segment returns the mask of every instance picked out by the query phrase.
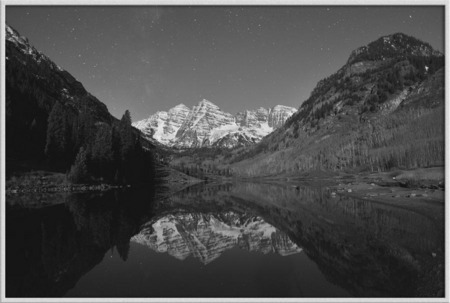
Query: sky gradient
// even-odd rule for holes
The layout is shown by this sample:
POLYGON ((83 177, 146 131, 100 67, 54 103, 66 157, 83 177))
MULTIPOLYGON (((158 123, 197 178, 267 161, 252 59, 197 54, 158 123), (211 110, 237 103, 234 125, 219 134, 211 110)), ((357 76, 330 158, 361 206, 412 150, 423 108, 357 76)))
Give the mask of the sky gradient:
POLYGON ((126 108, 130 110, 133 121, 146 118, 157 111, 166 110, 181 103, 191 107, 204 98, 213 102, 223 110, 232 113, 260 107, 271 107, 280 104, 298 108, 303 101, 307 99, 318 81, 334 73, 346 62, 351 51, 384 35, 402 32, 429 43, 437 50, 444 52, 444 6, 414 6, 393 7, 371 6, 331 6, 259 7, 217 6, 213 7, 137 6, 6 6, 6 22, 24 36, 28 37, 31 44, 80 81, 90 93, 106 104, 112 114, 120 119, 126 108))

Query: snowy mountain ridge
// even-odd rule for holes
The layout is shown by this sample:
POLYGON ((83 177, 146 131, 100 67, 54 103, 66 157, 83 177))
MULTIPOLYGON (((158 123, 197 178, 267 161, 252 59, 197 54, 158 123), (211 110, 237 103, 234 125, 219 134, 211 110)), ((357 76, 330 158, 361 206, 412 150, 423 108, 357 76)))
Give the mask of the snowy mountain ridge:
POLYGON ((244 146, 251 145, 258 142, 265 136, 282 125, 292 114, 296 112, 296 109, 288 106, 278 105, 272 108, 266 109, 262 107, 256 110, 247 110, 234 115, 224 112, 216 105, 210 101, 204 99, 190 109, 183 104, 175 106, 168 111, 159 111, 146 119, 135 122, 132 125, 141 130, 145 137, 154 139, 167 146, 182 148, 219 147, 231 148, 238 146, 244 146))

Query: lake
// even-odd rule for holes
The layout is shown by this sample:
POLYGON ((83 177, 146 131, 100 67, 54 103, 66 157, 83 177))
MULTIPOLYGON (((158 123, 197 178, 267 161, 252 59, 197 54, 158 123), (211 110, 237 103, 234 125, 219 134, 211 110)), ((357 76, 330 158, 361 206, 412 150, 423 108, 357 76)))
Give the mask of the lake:
POLYGON ((288 185, 241 182, 234 184, 217 184, 197 185, 168 196, 155 189, 114 191, 40 197, 36 195, 6 197, 6 297, 281 297, 396 297, 443 296, 444 280, 444 203, 431 204, 432 212, 422 212, 413 207, 408 208, 339 196, 333 197, 327 188, 318 184, 305 184, 297 188, 288 185), (43 207, 23 207, 29 200, 59 199, 43 207))

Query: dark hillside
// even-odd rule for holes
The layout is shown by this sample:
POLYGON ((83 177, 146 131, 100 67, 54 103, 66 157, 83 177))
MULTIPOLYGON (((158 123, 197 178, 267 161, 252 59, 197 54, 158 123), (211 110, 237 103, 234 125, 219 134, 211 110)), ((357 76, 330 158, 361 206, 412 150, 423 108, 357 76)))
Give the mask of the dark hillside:
POLYGON ((125 182, 141 182, 151 177, 154 171, 153 154, 147 150, 153 148, 151 144, 140 138, 139 131, 132 127, 130 113, 126 112, 120 121, 112 116, 105 105, 85 90, 82 84, 69 73, 58 66, 47 57, 34 48, 25 37, 20 36, 18 32, 6 25, 5 59, 6 108, 6 171, 8 177, 20 171, 39 169, 63 172, 70 172, 69 176, 73 182, 88 182, 97 179, 118 183, 125 182))

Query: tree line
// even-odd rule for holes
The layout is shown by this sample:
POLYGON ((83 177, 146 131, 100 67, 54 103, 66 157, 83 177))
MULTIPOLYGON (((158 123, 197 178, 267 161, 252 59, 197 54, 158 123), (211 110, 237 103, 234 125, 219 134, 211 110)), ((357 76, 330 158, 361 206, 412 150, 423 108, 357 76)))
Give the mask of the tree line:
POLYGON ((128 109, 124 114, 119 122, 114 121, 110 124, 103 122, 96 121, 91 114, 82 112, 78 115, 71 115, 62 103, 56 101, 48 118, 47 135, 45 149, 46 158, 51 168, 62 170, 69 168, 68 175, 69 180, 75 183, 98 181, 119 184, 125 184, 145 182, 153 178, 155 173, 153 155, 142 147, 141 138, 138 132, 134 130, 131 124, 131 117, 128 109))

